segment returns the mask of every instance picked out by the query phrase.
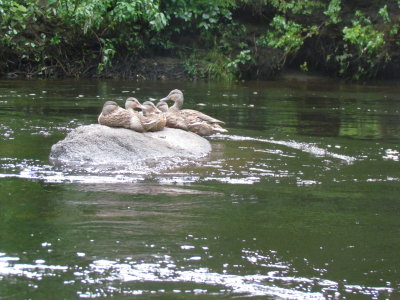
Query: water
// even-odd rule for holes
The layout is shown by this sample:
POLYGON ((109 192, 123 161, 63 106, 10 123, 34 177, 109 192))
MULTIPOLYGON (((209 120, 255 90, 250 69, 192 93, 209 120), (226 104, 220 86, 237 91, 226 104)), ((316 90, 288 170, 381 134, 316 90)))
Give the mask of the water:
POLYGON ((131 299, 134 295, 139 298, 168 299, 252 298, 257 299, 395 299, 400 297, 400 217, 400 164, 400 90, 395 83, 360 85, 342 84, 318 78, 306 80, 291 79, 226 85, 207 83, 113 81, 0 81, 0 299, 54 299, 101 298, 131 299), (121 105, 126 97, 135 96, 142 100, 162 98, 173 88, 184 89, 186 107, 198 109, 225 121, 230 134, 209 137, 213 150, 210 156, 194 161, 165 159, 156 164, 114 170, 97 167, 76 169, 52 165, 48 159, 50 147, 78 125, 95 123, 104 100, 117 100, 121 105))

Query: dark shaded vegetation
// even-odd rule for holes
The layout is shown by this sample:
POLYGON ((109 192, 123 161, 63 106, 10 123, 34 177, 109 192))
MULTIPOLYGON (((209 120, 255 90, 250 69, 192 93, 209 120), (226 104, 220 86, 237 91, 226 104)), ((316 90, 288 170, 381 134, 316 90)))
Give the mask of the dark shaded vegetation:
POLYGON ((305 0, 301 1, 269 0, 171 0, 167 1, 141 0, 0 0, 0 73, 7 76, 48 77, 125 77, 158 79, 167 78, 200 78, 229 80, 269 78, 278 74, 285 68, 292 68, 304 71, 317 71, 348 79, 391 78, 398 77, 399 71, 400 1, 305 0))

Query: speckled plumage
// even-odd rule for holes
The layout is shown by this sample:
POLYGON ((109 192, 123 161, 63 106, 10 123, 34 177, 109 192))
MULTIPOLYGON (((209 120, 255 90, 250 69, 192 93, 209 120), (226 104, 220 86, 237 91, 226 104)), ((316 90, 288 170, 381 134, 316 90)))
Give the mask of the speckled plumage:
POLYGON ((163 101, 160 101, 157 105, 156 107, 163 112, 166 118, 166 125, 167 127, 176 128, 182 129, 188 131, 188 126, 187 128, 186 120, 176 111, 170 110, 167 103, 163 101))
POLYGON ((165 113, 168 112, 169 106, 168 108, 168 104, 164 101, 161 101, 157 103, 156 107, 161 111, 165 113))
POLYGON ((226 129, 222 128, 220 124, 224 124, 224 122, 207 115, 198 111, 190 109, 181 109, 184 100, 183 93, 179 90, 175 89, 170 92, 168 96, 160 100, 160 101, 157 105, 161 110, 166 111, 165 113, 167 120, 167 126, 170 127, 178 128, 196 133, 200 135, 210 135, 217 132, 222 133, 227 131, 226 129), (167 105, 163 104, 166 101, 172 101, 175 103, 169 109, 167 105))
POLYGON ((131 116, 129 112, 124 109, 120 107, 119 107, 117 103, 113 101, 108 101, 104 103, 102 111, 99 116, 98 119, 98 124, 103 125, 111 127, 117 127, 130 128, 131 118, 131 116))
POLYGON ((166 125, 167 121, 165 114, 156 107, 153 103, 149 101, 145 101, 142 105, 143 120, 147 125, 148 123, 148 127, 147 131, 159 131, 163 129, 166 125))
POLYGON ((166 121, 164 114, 155 107, 153 103, 147 101, 142 104, 135 98, 131 97, 126 100, 125 105, 127 111, 131 114, 132 118, 132 123, 134 120, 134 125, 132 124, 131 126, 135 126, 135 128, 141 128, 142 131, 160 131, 165 127, 166 121), (140 108, 142 111, 140 112, 133 110, 136 108, 140 108))
POLYGON ((116 102, 112 101, 108 101, 104 103, 102 111, 98 118, 98 124, 103 125, 110 127, 121 127, 133 130, 139 132, 143 132, 145 131, 138 117, 133 115, 129 111, 118 106, 116 102))
POLYGON ((131 117, 130 124, 131 129, 132 129, 138 132, 143 132, 147 131, 147 129, 143 124, 140 112, 133 110, 136 108, 142 109, 142 105, 140 103, 137 99, 133 97, 130 97, 126 99, 125 104, 125 108, 129 113, 131 117))

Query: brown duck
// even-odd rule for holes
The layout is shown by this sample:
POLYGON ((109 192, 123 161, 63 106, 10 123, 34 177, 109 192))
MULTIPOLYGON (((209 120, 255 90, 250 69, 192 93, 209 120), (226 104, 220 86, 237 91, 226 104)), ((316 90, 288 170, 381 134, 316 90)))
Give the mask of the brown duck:
POLYGON ((155 106, 152 102, 148 101, 146 101, 142 103, 142 110, 143 120, 144 122, 149 124, 148 127, 147 131, 159 131, 163 129, 166 125, 167 121, 165 114, 155 106))
POLYGON ((121 127, 133 130, 139 132, 145 132, 144 128, 138 115, 133 114, 129 111, 118 106, 116 102, 112 101, 108 101, 104 103, 102 111, 98 118, 98 124, 113 127, 121 127))
POLYGON ((103 106, 102 111, 99 116, 98 119, 98 124, 103 125, 111 127, 117 127, 130 128, 131 120, 131 114, 126 110, 120 107, 119 107, 117 103, 113 101, 106 101, 103 106))
POLYGON ((135 120, 136 126, 142 128, 142 132, 145 131, 160 131, 165 127, 166 121, 165 117, 163 113, 157 109, 153 103, 149 101, 147 101, 142 104, 134 97, 130 97, 126 99, 125 106, 126 109, 131 115, 135 120), (141 112, 135 111, 136 107, 142 110, 141 112))
POLYGON ((167 122, 167 126, 170 127, 178 128, 196 133, 200 135, 210 135, 216 133, 223 133, 228 131, 226 129, 222 128, 220 124, 224 124, 224 122, 209 116, 205 114, 195 110, 189 109, 180 109, 183 105, 184 99, 183 94, 180 90, 176 89, 170 92, 167 97, 161 99, 159 103, 157 104, 157 108, 164 112, 166 114, 167 122), (168 108, 164 101, 172 101, 175 103, 170 107, 168 108))

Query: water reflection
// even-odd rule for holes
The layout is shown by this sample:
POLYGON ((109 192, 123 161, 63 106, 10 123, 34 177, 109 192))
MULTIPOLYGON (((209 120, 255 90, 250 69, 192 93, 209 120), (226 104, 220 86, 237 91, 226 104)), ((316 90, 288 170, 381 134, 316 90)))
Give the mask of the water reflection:
POLYGON ((334 137, 339 136, 340 130, 340 99, 338 98, 305 97, 296 100, 298 113, 297 117, 298 123, 297 127, 299 135, 326 136, 334 137))
POLYGON ((80 191, 87 192, 108 192, 113 193, 136 194, 143 194, 158 195, 162 194, 174 196, 188 194, 186 195, 200 194, 215 195, 219 193, 207 191, 196 190, 188 188, 182 188, 175 186, 157 185, 153 185, 150 183, 121 184, 119 183, 116 184, 98 183, 96 184, 91 184, 79 185, 78 188, 80 191))
MULTIPOLYGON (((142 100, 158 99, 174 86, 184 89, 186 105, 208 113, 226 121, 228 127, 264 131, 270 131, 278 126, 285 133, 296 131, 302 135, 331 137, 340 136, 356 138, 392 139, 399 138, 399 129, 398 118, 400 114, 400 103, 397 98, 397 87, 363 87, 327 82, 310 83, 295 82, 290 85, 286 82, 276 82, 262 86, 262 83, 232 86, 211 85, 203 83, 191 84, 179 82, 168 82, 163 85, 153 83, 121 82, 87 81, 83 80, 79 82, 61 81, 42 82, 32 81, 20 83, 12 81, 4 81, 0 82, 2 88, 0 108, 0 114, 21 118, 37 127, 36 123, 43 123, 45 128, 50 121, 55 122, 55 126, 66 127, 62 117, 67 116, 86 124, 95 123, 102 104, 108 100, 115 100, 122 105, 125 98, 132 95, 142 100)), ((9 129, 16 131, 22 124, 17 122, 9 129)))

